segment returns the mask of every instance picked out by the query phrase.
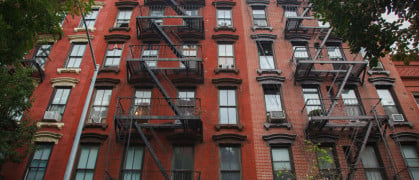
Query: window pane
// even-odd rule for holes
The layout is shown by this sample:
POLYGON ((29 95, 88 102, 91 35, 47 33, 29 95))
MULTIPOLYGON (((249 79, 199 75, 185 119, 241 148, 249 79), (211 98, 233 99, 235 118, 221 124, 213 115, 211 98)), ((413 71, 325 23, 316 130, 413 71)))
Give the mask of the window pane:
POLYGON ((290 161, 288 148, 276 148, 272 149, 272 157, 273 161, 290 161))
POLYGON ((387 89, 377 89, 377 93, 379 97, 380 99, 381 97, 381 103, 384 105, 395 105, 395 103, 392 96, 391 92, 387 89))
POLYGON ((173 152, 173 160, 172 169, 175 170, 193 170, 194 168, 194 154, 193 147, 174 147, 173 152))
POLYGON ((221 166, 221 170, 239 170, 240 172, 240 149, 237 147, 220 147, 220 152, 221 166))

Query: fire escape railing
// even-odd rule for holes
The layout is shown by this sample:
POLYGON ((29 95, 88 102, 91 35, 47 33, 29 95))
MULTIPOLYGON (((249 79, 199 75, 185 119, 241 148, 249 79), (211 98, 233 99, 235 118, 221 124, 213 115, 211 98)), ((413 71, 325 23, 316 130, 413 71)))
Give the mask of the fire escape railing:
POLYGON ((33 70, 32 75, 32 76, 40 79, 40 82, 44 82, 43 81, 45 77, 45 73, 41 66, 39 65, 35 59, 27 59, 19 61, 24 65, 22 66, 27 67, 33 70))

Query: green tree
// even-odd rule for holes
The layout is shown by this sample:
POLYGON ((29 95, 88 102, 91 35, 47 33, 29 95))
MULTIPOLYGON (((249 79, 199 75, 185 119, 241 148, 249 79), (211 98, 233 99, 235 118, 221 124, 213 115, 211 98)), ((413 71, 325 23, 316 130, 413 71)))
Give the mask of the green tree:
POLYGON ((334 29, 334 34, 339 37, 348 42, 352 52, 359 52, 362 47, 366 49, 366 56, 370 61, 372 66, 375 66, 379 57, 383 57, 388 54, 392 54, 392 59, 406 62, 407 63, 412 60, 418 60, 418 52, 419 46, 418 42, 419 30, 419 3, 415 0, 408 0, 400 1, 390 0, 386 1, 382 0, 375 1, 363 0, 348 0, 342 1, 332 0, 310 0, 317 17, 322 17, 325 21, 329 22, 334 29), (383 15, 392 12, 399 18, 393 22, 389 22, 383 15), (400 28, 403 22, 408 22, 411 24, 406 28, 400 28))
POLYGON ((63 17, 62 14, 75 15, 80 15, 79 6, 86 12, 90 11, 94 0, 0 0, 0 88, 0 168, 6 161, 19 162, 24 158, 32 147, 32 140, 36 130, 33 121, 24 117, 18 124, 15 120, 21 116, 23 112, 29 109, 33 100, 29 99, 35 87, 33 80, 28 76, 32 73, 32 69, 23 67, 19 62, 32 47, 41 35, 50 34, 54 37, 60 37, 63 32, 59 24, 63 17))

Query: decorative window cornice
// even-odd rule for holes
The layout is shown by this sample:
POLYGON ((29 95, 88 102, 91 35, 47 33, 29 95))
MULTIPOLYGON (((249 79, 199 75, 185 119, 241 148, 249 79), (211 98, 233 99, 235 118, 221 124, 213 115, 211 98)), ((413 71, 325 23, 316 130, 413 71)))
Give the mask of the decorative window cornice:
POLYGON ((241 79, 231 78, 219 78, 217 79, 212 79, 212 82, 215 86, 220 87, 230 87, 228 86, 233 87, 231 86, 235 87, 239 86, 242 82, 242 80, 241 79))
POLYGON ((98 78, 96 81, 96 82, 95 86, 98 87, 112 87, 112 88, 116 86, 116 85, 120 83, 120 80, 119 79, 107 78, 98 78))
POLYGON ((35 139, 34 141, 37 142, 52 142, 56 144, 58 144, 59 141, 63 135, 63 134, 51 132, 49 131, 42 131, 38 132, 34 135, 35 139))
POLYGON ((104 38, 107 42, 124 42, 128 41, 131 37, 132 36, 120 34, 111 34, 109 35, 105 35, 104 38))
POLYGON ((128 8, 126 9, 130 8, 132 9, 136 7, 136 5, 137 7, 139 3, 136 1, 126 0, 121 1, 115 2, 115 6, 120 9, 121 8, 128 8))
MULTIPOLYGON (((87 35, 81 34, 77 34, 75 35, 68 35, 68 37, 70 41, 70 43, 74 43, 81 42, 87 43, 88 42, 87 35)), ((94 35, 90 35, 90 39, 92 40, 94 39, 94 35)))
POLYGON ((259 83, 260 85, 269 84, 278 84, 280 85, 284 83, 285 79, 285 77, 275 76, 258 76, 260 77, 256 77, 256 79, 259 83))
POLYGON ((256 41, 275 41, 273 40, 277 39, 277 35, 269 34, 254 34, 250 35, 251 39, 254 39, 256 41))
POLYGON ((310 41, 311 37, 312 36, 300 34, 294 34, 292 35, 288 35, 287 38, 291 43, 296 42, 306 42, 310 41))
POLYGON ((103 7, 105 4, 104 2, 97 1, 96 0, 92 6, 92 8, 99 8, 99 9, 103 7))
POLYGON ((296 135, 294 134, 272 134, 268 135, 262 136, 262 139, 266 141, 268 144, 269 145, 286 144, 292 145, 296 138, 296 135))
POLYGON ((227 42, 234 42, 238 40, 239 38, 239 36, 238 35, 228 34, 215 34, 217 35, 212 35, 212 39, 213 39, 218 42, 226 41, 227 42))
POLYGON ((212 137, 213 141, 215 141, 218 145, 221 144, 241 144, 247 140, 247 136, 238 134, 228 133, 224 133, 226 134, 213 135, 212 137))
POLYGON ((409 132, 398 132, 400 133, 390 134, 390 136, 394 141, 403 143, 410 142, 419 142, 419 133, 409 132))
POLYGON ((59 37, 55 37, 51 34, 42 34, 44 35, 39 35, 37 40, 36 41, 37 44, 55 43, 57 40, 58 39, 61 37, 57 36, 59 37))
POLYGON ((80 138, 80 142, 83 143, 90 143, 99 144, 103 144, 103 142, 107 139, 108 135, 104 134, 92 133, 83 133, 80 138))
POLYGON ((269 5, 270 1, 268 0, 246 0, 247 4, 249 4, 251 6, 265 6, 269 5))
POLYGON ((321 143, 332 144, 336 144, 339 138, 339 136, 338 135, 330 134, 318 134, 314 135, 309 135, 308 138, 309 139, 314 143, 321 143))
POLYGON ((221 7, 227 8, 231 8, 236 5, 236 2, 231 1, 219 0, 220 1, 216 1, 212 2, 212 5, 216 6, 217 8, 219 7, 223 8, 221 7))
POLYGON ((395 78, 385 77, 371 77, 367 79, 369 80, 368 81, 372 83, 375 86, 393 86, 395 81, 395 78))
POLYGON ((80 80, 78 79, 67 77, 59 77, 57 78, 52 78, 50 81, 50 82, 52 85, 52 87, 61 86, 70 86, 74 88, 76 85, 77 84, 78 84, 80 80))

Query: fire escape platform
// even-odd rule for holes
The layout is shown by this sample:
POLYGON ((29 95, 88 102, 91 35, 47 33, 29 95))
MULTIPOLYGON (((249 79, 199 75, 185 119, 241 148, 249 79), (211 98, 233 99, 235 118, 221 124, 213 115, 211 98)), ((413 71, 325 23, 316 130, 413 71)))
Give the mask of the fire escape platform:
POLYGON ((319 78, 323 80, 325 79, 336 78, 335 76, 337 75, 337 78, 344 78, 348 70, 349 65, 353 65, 349 78, 360 78, 360 75, 365 72, 367 67, 368 63, 367 61, 333 61, 327 60, 329 61, 319 60, 315 61, 311 60, 301 60, 296 63, 295 78, 297 79, 310 78, 319 78))
POLYGON ((25 59, 20 61, 24 67, 26 67, 32 69, 31 77, 36 78, 34 79, 39 79, 40 83, 41 81, 42 83, 45 78, 45 73, 42 67, 37 63, 35 59, 25 59))

